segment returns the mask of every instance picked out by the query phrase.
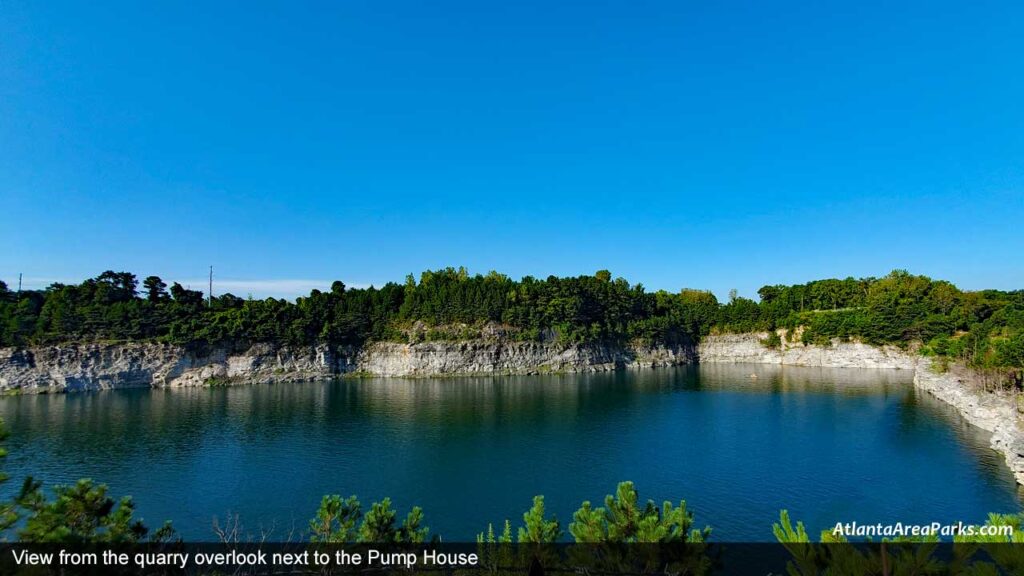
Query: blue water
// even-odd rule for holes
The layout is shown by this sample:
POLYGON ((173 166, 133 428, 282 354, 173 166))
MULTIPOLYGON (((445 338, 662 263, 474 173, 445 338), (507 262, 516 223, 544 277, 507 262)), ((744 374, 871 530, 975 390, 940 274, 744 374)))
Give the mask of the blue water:
POLYGON ((12 431, 5 469, 14 479, 3 488, 9 492, 29 473, 52 485, 86 477, 107 483, 113 494, 134 496, 140 514, 152 526, 169 518, 187 538, 211 540, 211 520, 237 516, 245 531, 255 536, 270 529, 274 539, 300 538, 323 493, 357 494, 364 503, 390 495, 402 512, 414 503, 424 507, 428 525, 448 541, 470 540, 490 522, 519 521, 535 494, 545 494, 548 506, 566 526, 582 500, 600 501, 622 480, 634 480, 643 499, 686 501, 700 525, 711 525, 715 540, 771 541, 771 525, 783 507, 815 532, 840 522, 980 522, 990 511, 1019 511, 1021 502, 1014 480, 999 455, 989 448, 987 434, 965 424, 952 409, 911 387, 910 372, 738 365, 707 366, 585 375, 426 379, 375 379, 219 388, 115 391, 83 394, 8 397, 0 400, 0 413, 12 431))

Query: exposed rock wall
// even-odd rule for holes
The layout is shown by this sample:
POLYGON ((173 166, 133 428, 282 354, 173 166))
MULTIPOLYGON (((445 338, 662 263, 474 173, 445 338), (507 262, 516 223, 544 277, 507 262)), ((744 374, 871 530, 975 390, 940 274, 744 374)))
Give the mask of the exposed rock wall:
POLYGON ((0 349, 0 391, 17 389, 23 392, 55 392, 137 387, 197 386, 212 383, 257 383, 308 380, 355 372, 383 376, 419 376, 494 373, 517 373, 602 371, 634 367, 668 366, 695 362, 695 349, 691 346, 667 347, 625 347, 606 345, 561 346, 549 343, 499 342, 441 342, 414 344, 376 343, 361 349, 347 348, 332 350, 326 346, 282 347, 258 344, 239 351, 219 349, 203 352, 191 352, 181 347, 157 343, 89 344, 17 349, 0 349))
POLYGON ((356 360, 355 369, 364 373, 383 376, 420 376, 489 373, 523 374, 549 372, 605 371, 626 368, 669 366, 696 362, 695 351, 692 346, 664 347, 625 347, 603 344, 564 346, 549 343, 527 342, 438 342, 414 344, 375 343, 361 351, 356 360))
POLYGON ((789 342, 784 339, 779 348, 767 348, 761 341, 767 337, 769 333, 729 334, 707 336, 700 342, 698 354, 701 363, 757 363, 840 368, 876 368, 915 369, 918 357, 894 346, 877 347, 857 342, 834 342, 829 346, 804 345, 798 342, 789 342))
POLYGON ((452 374, 575 372, 666 366, 693 363, 751 363, 822 367, 893 368, 914 370, 915 386, 954 406, 968 422, 992 433, 992 447, 1003 454, 1019 483, 1024 483, 1024 432, 1020 425, 1014 396, 984 391, 967 370, 936 371, 930 360, 893 347, 877 347, 851 342, 835 342, 830 346, 809 346, 784 341, 781 347, 769 350, 761 342, 768 334, 710 335, 697 347, 625 347, 602 344, 562 346, 551 343, 499 341, 437 342, 415 344, 375 343, 361 349, 347 348, 332 350, 325 346, 281 347, 259 344, 240 351, 217 349, 198 353, 176 346, 154 343, 88 344, 18 349, 0 349, 0 391, 56 392, 135 387, 197 386, 213 383, 257 383, 308 380, 355 372, 383 376, 426 376, 452 374))
POLYGON ((1008 393, 986 391, 977 377, 968 370, 954 365, 945 371, 938 370, 932 360, 892 346, 877 347, 860 343, 835 341, 829 346, 805 345, 783 341, 779 348, 769 349, 761 343, 768 333, 751 334, 729 334, 708 336, 699 344, 698 355, 700 363, 751 363, 801 366, 906 369, 914 371, 914 385, 953 406, 968 423, 992 433, 991 447, 1003 454, 1018 483, 1024 484, 1024 436, 1014 396, 1008 393))
POLYGON ((991 444, 992 448, 1003 454, 1018 483, 1024 484, 1024 436, 1014 395, 1010 393, 985 391, 969 371, 954 365, 945 370, 939 370, 930 358, 920 358, 914 377, 914 383, 917 388, 926 391, 955 408, 967 422, 992 433, 991 444))
POLYGON ((88 344, 18 349, 0 349, 0 391, 16 389, 27 392, 76 391, 136 387, 194 386, 223 381, 251 383, 278 381, 290 381, 330 376, 335 371, 335 355, 324 346, 296 348, 255 345, 240 353, 217 349, 204 353, 190 352, 181 347, 154 343, 130 343, 126 344, 88 344))

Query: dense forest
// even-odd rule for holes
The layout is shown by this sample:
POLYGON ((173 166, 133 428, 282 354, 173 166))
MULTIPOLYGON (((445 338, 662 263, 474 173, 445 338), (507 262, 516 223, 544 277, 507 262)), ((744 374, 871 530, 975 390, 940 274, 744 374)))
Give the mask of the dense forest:
MULTIPOLYGON (((755 300, 737 296, 734 290, 723 304, 711 292, 689 289, 651 292, 603 270, 589 276, 512 279, 496 272, 473 276, 464 269, 447 268, 379 287, 352 290, 337 280, 327 292, 316 290, 296 300, 242 298, 229 294, 210 297, 151 275, 140 282, 133 273, 108 271, 76 285, 54 284, 43 290, 13 291, 0 281, 0 346, 23 346, 75 341, 157 340, 189 346, 267 342, 298 344, 358 345, 367 341, 457 340, 478 337, 488 328, 498 327, 505 337, 523 340, 550 340, 568 344, 598 341, 693 342, 710 333, 787 330, 805 343, 827 343, 834 339, 856 339, 875 344, 922 345, 923 352, 952 358, 977 367, 1024 367, 1024 291, 962 291, 951 283, 897 270, 881 278, 826 279, 795 285, 763 286, 755 300)), ((771 332, 764 345, 777 346, 780 340, 771 332)))

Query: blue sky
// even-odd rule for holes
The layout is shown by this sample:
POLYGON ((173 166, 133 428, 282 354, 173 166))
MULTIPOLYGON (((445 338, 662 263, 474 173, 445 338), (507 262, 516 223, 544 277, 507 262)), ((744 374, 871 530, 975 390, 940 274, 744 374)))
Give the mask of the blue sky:
POLYGON ((952 280, 965 288, 1024 288, 1024 34, 1021 2, 553 2, 247 2, 189 5, 178 2, 73 3, 12 1, 0 7, 0 278, 13 285, 21 271, 30 287, 54 280, 77 281, 111 268, 199 284, 214 264, 220 293, 292 295, 338 277, 351 285, 379 284, 424 269, 453 265, 519 275, 576 275, 604 268, 653 289, 703 288, 752 296, 760 285, 833 277, 883 275, 895 267, 952 280))

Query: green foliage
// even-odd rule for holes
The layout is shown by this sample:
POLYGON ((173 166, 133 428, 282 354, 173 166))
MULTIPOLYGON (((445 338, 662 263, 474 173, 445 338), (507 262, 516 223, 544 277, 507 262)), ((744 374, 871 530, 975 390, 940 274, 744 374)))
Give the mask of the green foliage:
MULTIPOLYGON (((257 342, 296 345, 358 345, 368 341, 466 340, 479 337, 496 325, 506 338, 572 343, 633 341, 654 344, 692 343, 711 332, 746 332, 801 328, 803 343, 827 344, 836 339, 905 346, 923 342, 923 352, 982 368, 1024 369, 1024 291, 963 292, 951 284, 897 270, 882 278, 828 279, 788 286, 763 286, 758 292, 759 302, 732 293, 723 305, 709 291, 649 292, 603 269, 590 276, 511 279, 496 272, 472 275, 464 268, 447 268, 407 277, 403 284, 389 283, 379 288, 351 289, 338 280, 327 293, 315 290, 293 302, 278 299, 246 300, 227 294, 205 300, 203 293, 151 276, 142 281, 143 294, 133 273, 107 271, 78 285, 53 284, 46 289, 12 293, 5 285, 0 291, 0 346, 22 346, 78 341, 155 339, 193 347, 215 344, 242 345, 257 342)), ((765 345, 776 346, 775 338, 770 335, 765 345)))
POLYGON ((345 499, 338 495, 324 496, 314 518, 309 523, 310 541, 318 543, 425 543, 430 529, 423 525, 423 510, 418 507, 413 507, 401 524, 397 524, 397 515, 389 498, 371 504, 369 511, 363 516, 360 503, 355 495, 345 499))
POLYGON ((783 545, 793 558, 787 567, 788 571, 791 576, 816 574, 820 562, 819 557, 819 548, 810 543, 810 539, 802 522, 798 522, 795 528, 792 524, 787 510, 781 510, 780 515, 780 522, 773 524, 773 532, 777 541, 783 545))
MULTIPOLYGON (((84 478, 71 486, 55 486, 53 500, 46 499, 39 485, 30 478, 26 482, 17 503, 27 512, 24 526, 18 532, 19 540, 27 542, 50 543, 131 543, 144 541, 149 531, 142 521, 134 518, 134 505, 130 497, 124 497, 117 501, 107 495, 107 487, 84 478)), ((156 532, 152 540, 163 541, 170 537, 172 532, 169 523, 156 532)))
POLYGON ((787 573, 791 576, 858 576, 866 574, 965 574, 997 576, 1003 574, 1020 574, 1024 568, 1024 549, 1006 544, 1024 542, 1024 536, 1019 531, 1024 515, 1010 515, 990 514, 983 527, 1009 526, 1013 528, 1012 535, 981 535, 976 526, 974 535, 959 534, 953 537, 954 545, 949 555, 938 555, 938 536, 934 534, 885 539, 877 546, 852 546, 843 535, 835 535, 829 530, 822 531, 820 543, 812 542, 801 521, 793 527, 787 511, 781 510, 779 522, 772 525, 776 540, 785 547, 793 558, 787 563, 787 573))
POLYGON ((325 495, 322 500, 314 518, 310 521, 309 528, 311 541, 322 543, 344 543, 354 541, 357 533, 357 526, 361 513, 360 504, 355 495, 345 499, 338 495, 325 495))
POLYGON ((553 517, 549 520, 545 516, 544 496, 539 495, 534 497, 532 506, 523 516, 524 526, 518 529, 518 542, 535 544, 556 542, 560 539, 562 532, 558 520, 553 517))
POLYGON ((507 518, 504 523, 504 526, 501 534, 496 536, 494 531, 493 524, 489 523, 486 533, 480 533, 477 537, 477 542, 483 544, 483 543, 492 544, 508 544, 513 543, 511 523, 507 518))
POLYGON ((718 304, 710 293, 651 294, 603 269, 592 276, 538 280, 529 276, 517 282, 502 274, 471 275, 462 267, 423 272, 418 282, 410 275, 404 285, 389 283, 380 288, 350 289, 336 281, 327 293, 316 290, 292 303, 281 299, 243 300, 228 293, 205 301, 203 293, 173 283, 168 290, 160 277, 150 276, 143 281, 143 294, 139 296, 134 274, 108 271, 79 285, 55 284, 43 291, 25 291, 16 297, 7 291, 0 294, 0 345, 16 346, 74 341, 158 339, 184 345, 266 342, 297 345, 324 343, 335 345, 360 344, 368 340, 400 340, 409 337, 403 327, 421 323, 427 328, 414 337, 427 340, 469 339, 477 336, 486 324, 504 325, 510 337, 571 343, 624 340, 638 338, 653 341, 690 341, 709 331, 718 304))
POLYGON ((1007 292, 992 290, 964 293, 948 282, 912 275, 902 270, 897 270, 882 278, 824 280, 790 286, 765 286, 760 291, 759 316, 754 317, 752 310, 738 320, 736 310, 723 315, 717 325, 719 329, 729 331, 748 331, 760 326, 770 328, 803 329, 801 340, 809 344, 827 344, 834 339, 856 339, 875 345, 892 344, 905 347, 917 342, 925 343, 922 353, 953 359, 977 368, 999 368, 1024 369, 1024 291, 1007 292))
MULTIPOLYGON (((533 503, 530 509, 523 514, 523 525, 517 531, 517 542, 521 544, 543 544, 556 542, 562 537, 563 533, 557 518, 546 518, 544 498, 541 494, 533 497, 533 503)), ((512 542, 512 524, 507 518, 504 522, 504 528, 501 535, 495 536, 493 524, 489 524, 486 532, 477 534, 477 541, 482 544, 503 544, 512 542)))
MULTIPOLYGON (((605 496, 605 507, 593 508, 589 501, 584 501, 574 515, 568 530, 576 542, 582 544, 667 543, 702 543, 711 535, 709 527, 702 530, 692 529, 694 515, 687 511, 685 500, 675 506, 666 500, 660 508, 650 501, 640 508, 637 493, 632 482, 622 482, 617 486, 616 494, 605 496)), ((517 542, 535 544, 557 542, 563 535, 558 519, 546 517, 544 496, 534 496, 532 507, 523 514, 523 526, 519 528, 517 542)), ((496 537, 493 525, 489 524, 487 530, 476 537, 481 544, 508 543, 512 541, 511 523, 506 519, 502 534, 496 537)))
MULTIPOLYGON (((0 535, 6 532, 17 523, 19 516, 15 503, 6 501, 0 501, 0 535)), ((4 444, 9 436, 9 433, 2 419, 0 419, 0 461, 6 458, 8 453, 4 444)), ((9 476, 0 469, 0 486, 9 480, 9 476)), ((0 293, 7 288, 5 284, 0 287, 0 293)))
POLYGON ((776 349, 780 348, 782 344, 782 340, 778 333, 774 330, 770 330, 765 338, 761 340, 761 344, 768 348, 772 349, 776 349))
MULTIPOLYGON (((116 501, 107 494, 107 487, 84 478, 71 486, 55 486, 53 499, 47 499, 40 484, 31 477, 25 479, 19 494, 12 500, 0 501, 0 536, 16 528, 18 540, 35 543, 134 543, 146 541, 159 543, 169 541, 175 533, 169 521, 152 533, 139 519, 134 518, 134 504, 129 496, 116 501)), ((6 428, 0 419, 0 460, 8 453, 1 443, 9 436, 6 428)), ((8 480, 8 475, 0 471, 0 484, 8 480)))
POLYGON ((685 501, 680 501, 678 507, 674 507, 671 502, 665 501, 660 509, 650 499, 642 509, 638 504, 638 494, 632 482, 623 482, 618 485, 615 495, 606 495, 604 508, 592 508, 590 501, 585 501, 574 515, 569 530, 577 543, 663 543, 704 542, 710 534, 710 529, 692 530, 693 515, 687 511, 685 501))
POLYGON ((168 296, 166 292, 167 285, 162 279, 156 276, 149 276, 144 280, 143 285, 145 289, 148 301, 155 303, 165 300, 168 296))
POLYGON ((418 544, 427 542, 427 538, 429 533, 429 527, 423 526, 424 514, 420 507, 414 506, 404 520, 396 541, 418 544))
POLYGON ((414 507, 406 517, 401 526, 396 526, 396 512, 391 506, 390 498, 386 498, 382 501, 374 503, 364 518, 358 533, 358 541, 366 543, 400 542, 413 543, 421 543, 425 541, 429 529, 421 526, 423 518, 422 510, 418 507, 414 507))

